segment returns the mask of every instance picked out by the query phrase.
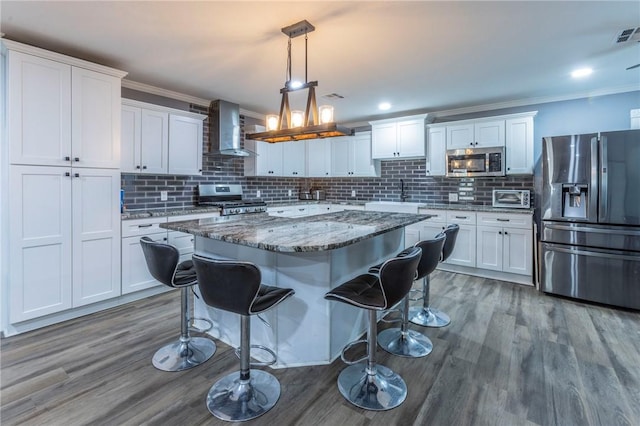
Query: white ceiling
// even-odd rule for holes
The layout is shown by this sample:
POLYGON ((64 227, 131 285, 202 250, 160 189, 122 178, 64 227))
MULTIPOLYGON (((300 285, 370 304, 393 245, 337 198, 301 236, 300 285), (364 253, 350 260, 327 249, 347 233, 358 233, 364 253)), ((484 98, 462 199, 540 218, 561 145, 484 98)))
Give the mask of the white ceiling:
MULTIPOLYGON (((640 62, 640 42, 614 43, 620 30, 640 26, 640 1, 500 1, 496 2, 422 1, 299 1, 293 2, 193 1, 4 1, 0 3, 1 27, 4 37, 128 71, 128 80, 208 100, 221 99, 239 103, 243 109, 260 113, 277 112, 280 102, 279 90, 285 82, 287 37, 279 29, 306 18, 317 29, 309 35, 308 80, 318 80, 318 104, 329 103, 336 107, 336 120, 345 123, 363 122, 370 118, 418 112, 463 109, 481 105, 504 106, 627 91, 640 89, 640 68, 624 70, 640 62), (590 66, 595 71, 588 79, 576 80, 568 75, 575 67, 590 66), (392 103, 392 110, 382 114, 376 106, 382 100, 392 103), (345 99, 326 101, 322 95, 338 93, 345 99)), ((304 36, 293 39, 293 73, 304 81, 304 36)), ((303 109, 306 92, 291 100, 303 109)))

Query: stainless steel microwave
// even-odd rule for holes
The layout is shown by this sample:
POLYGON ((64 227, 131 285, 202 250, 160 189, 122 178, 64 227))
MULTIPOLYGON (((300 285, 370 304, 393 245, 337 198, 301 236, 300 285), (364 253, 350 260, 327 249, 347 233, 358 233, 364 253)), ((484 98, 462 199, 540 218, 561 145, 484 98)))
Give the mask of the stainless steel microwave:
POLYGON ((528 190, 493 189, 492 205, 493 207, 514 208, 521 208, 526 209, 530 208, 530 191, 528 190))
POLYGON ((446 150, 446 177, 470 177, 493 176, 505 176, 505 162, 504 147, 492 147, 488 148, 474 148, 446 150))

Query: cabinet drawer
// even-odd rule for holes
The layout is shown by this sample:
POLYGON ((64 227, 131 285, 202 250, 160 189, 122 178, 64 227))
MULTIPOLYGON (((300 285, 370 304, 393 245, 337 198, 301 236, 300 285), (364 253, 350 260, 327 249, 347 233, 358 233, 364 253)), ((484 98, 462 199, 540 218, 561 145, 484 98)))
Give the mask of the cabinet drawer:
POLYGON ((476 225, 476 212, 458 211, 447 211, 447 224, 457 224, 461 225, 463 224, 476 225))
POLYGON ((418 211, 418 214, 427 214, 432 215, 434 216, 430 218, 425 221, 431 222, 446 223, 447 218, 446 217, 447 211, 445 210, 429 209, 424 209, 420 208, 418 211))
POLYGON ((505 227, 522 228, 531 229, 531 216, 527 214, 516 214, 494 213, 477 213, 477 225, 496 226, 505 227))
POLYGON ((122 232, 122 238, 126 237, 137 236, 141 237, 148 234, 161 233, 166 233, 168 230, 158 227, 162 223, 167 223, 167 217, 162 217, 160 218, 150 218, 138 219, 124 220, 121 222, 122 232))

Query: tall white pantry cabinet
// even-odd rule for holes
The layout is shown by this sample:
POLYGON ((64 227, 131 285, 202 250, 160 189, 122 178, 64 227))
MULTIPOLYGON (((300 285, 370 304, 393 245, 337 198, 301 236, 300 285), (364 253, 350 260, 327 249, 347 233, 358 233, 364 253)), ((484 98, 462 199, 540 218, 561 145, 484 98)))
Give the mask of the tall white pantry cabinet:
POLYGON ((121 71, 2 39, 6 97, 5 120, 8 151, 2 153, 3 166, 8 165, 8 215, 3 222, 3 230, 8 229, 8 262, 8 321, 14 324, 115 297, 120 295, 120 155, 121 79, 127 74, 121 71))

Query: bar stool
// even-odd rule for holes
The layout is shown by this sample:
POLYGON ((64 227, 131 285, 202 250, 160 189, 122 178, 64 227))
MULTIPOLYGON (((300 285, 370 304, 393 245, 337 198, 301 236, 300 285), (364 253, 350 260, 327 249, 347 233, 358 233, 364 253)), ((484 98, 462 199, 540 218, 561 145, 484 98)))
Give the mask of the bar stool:
POLYGON ((179 263, 179 251, 174 247, 167 244, 155 242, 147 237, 142 237, 140 241, 148 269, 152 276, 161 283, 173 288, 181 289, 181 332, 180 339, 164 346, 155 352, 151 362, 157 369, 165 371, 182 371, 199 365, 211 358, 216 350, 216 345, 211 339, 200 337, 191 337, 189 331, 189 289, 197 283, 195 271, 191 259, 179 263))
POLYGON ((407 397, 407 388, 403 379, 389 368, 376 363, 377 318, 376 313, 390 308, 404 298, 411 288, 421 256, 421 248, 414 247, 405 252, 404 256, 390 259, 383 263, 378 274, 363 274, 333 289, 325 295, 325 299, 346 303, 369 311, 369 323, 367 339, 349 343, 342 351, 341 359, 350 366, 341 371, 338 378, 338 388, 343 397, 356 406, 370 410, 388 410, 399 406, 407 397), (367 356, 353 361, 346 360, 344 355, 347 350, 357 344, 367 342, 367 356))
POLYGON ((198 283, 204 302, 211 307, 239 314, 241 322, 240 348, 235 351, 240 360, 240 370, 230 374, 217 381, 208 391, 206 403, 209 411, 217 418, 228 421, 244 421, 253 419, 265 413, 275 405, 280 395, 280 384, 274 376, 267 372, 251 368, 250 357, 250 349, 255 348, 267 351, 273 358, 272 362, 256 363, 252 365, 273 365, 276 361, 276 354, 268 348, 257 345, 250 345, 250 316, 265 312, 295 293, 293 289, 273 287, 261 284, 261 273, 257 266, 248 262, 213 259, 194 254, 193 261, 198 279, 198 283))
MULTIPOLYGON (((409 310, 409 317, 411 322, 417 325, 432 327, 444 327, 450 323, 450 319, 448 315, 435 308, 430 307, 429 293, 430 291, 429 274, 423 278, 423 307, 414 307, 409 310)), ((441 262, 445 261, 451 254, 454 248, 459 228, 458 224, 453 224, 446 227, 444 231, 439 235, 444 234, 446 237, 442 251, 441 262)))
MULTIPOLYGON (((395 355, 414 358, 428 355, 433 350, 433 345, 428 337, 416 331, 408 329, 409 317, 409 293, 403 298, 402 307, 401 328, 389 328, 378 333, 378 344, 386 351, 395 355)), ((419 242, 414 245, 422 250, 421 258, 417 268, 417 276, 414 280, 423 279, 435 270, 440 259, 446 236, 442 233, 431 240, 424 240, 419 242)), ((374 266, 369 272, 376 271, 374 266)))

